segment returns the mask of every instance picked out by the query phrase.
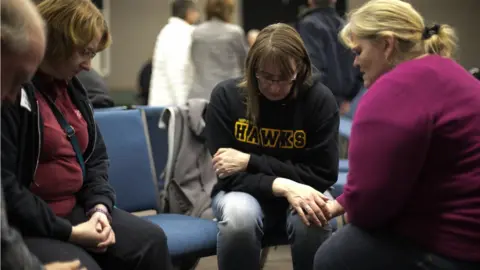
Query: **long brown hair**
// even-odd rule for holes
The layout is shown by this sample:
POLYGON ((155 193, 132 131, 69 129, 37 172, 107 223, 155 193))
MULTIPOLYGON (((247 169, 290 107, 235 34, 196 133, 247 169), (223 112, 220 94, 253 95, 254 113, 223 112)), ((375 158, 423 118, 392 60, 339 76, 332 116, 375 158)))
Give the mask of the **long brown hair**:
POLYGON ((311 84, 311 62, 301 37, 295 29, 287 24, 277 23, 268 26, 261 31, 249 52, 246 61, 245 76, 238 86, 244 91, 246 96, 247 118, 255 124, 257 124, 259 117, 259 97, 260 93, 256 73, 258 69, 268 63, 279 67, 282 73, 282 77, 290 78, 297 74, 292 90, 294 98, 304 86, 311 84), (292 61, 294 61, 296 69, 292 69, 292 61))

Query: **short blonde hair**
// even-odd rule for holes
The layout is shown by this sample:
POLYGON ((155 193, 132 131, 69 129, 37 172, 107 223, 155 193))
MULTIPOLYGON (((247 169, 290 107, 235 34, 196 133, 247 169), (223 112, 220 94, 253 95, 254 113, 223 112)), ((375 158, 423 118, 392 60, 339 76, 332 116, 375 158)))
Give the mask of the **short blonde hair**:
POLYGON ((110 45, 111 41, 110 32, 101 12, 98 9, 90 0, 47 0, 40 2, 37 6, 39 12, 46 22, 48 31, 46 57, 48 59, 65 59, 71 56, 76 49, 84 49, 97 35, 101 34, 101 40, 98 48, 96 48, 97 52, 102 51, 110 45))
POLYGON ((446 57, 453 57, 457 46, 457 37, 454 30, 449 25, 443 24, 438 26, 437 32, 430 35, 424 35, 428 30, 425 26, 423 17, 413 8, 411 4, 398 0, 371 0, 358 9, 351 12, 347 23, 340 33, 340 38, 348 47, 352 48, 356 46, 352 38, 354 36, 361 39, 373 39, 381 37, 393 36, 397 41, 395 53, 393 60, 394 64, 399 61, 409 59, 425 53, 436 54, 446 57))

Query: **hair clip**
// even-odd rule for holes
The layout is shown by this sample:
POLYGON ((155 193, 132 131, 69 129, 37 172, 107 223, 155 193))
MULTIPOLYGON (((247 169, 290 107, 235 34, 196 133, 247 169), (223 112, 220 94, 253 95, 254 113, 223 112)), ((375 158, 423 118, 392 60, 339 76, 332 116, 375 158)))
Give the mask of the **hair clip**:
POLYGON ((432 37, 433 35, 438 34, 441 26, 437 24, 433 25, 435 26, 429 27, 425 27, 422 35, 422 39, 425 40, 426 40, 432 37))

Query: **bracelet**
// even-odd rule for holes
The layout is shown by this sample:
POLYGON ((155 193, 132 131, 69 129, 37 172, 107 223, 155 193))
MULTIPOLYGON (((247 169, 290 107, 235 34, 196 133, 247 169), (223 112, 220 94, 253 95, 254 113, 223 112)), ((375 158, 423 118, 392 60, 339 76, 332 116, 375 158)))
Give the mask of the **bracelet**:
POLYGON ((100 208, 97 207, 93 208, 87 212, 87 217, 90 218, 91 218, 92 215, 97 212, 100 212, 106 215, 108 220, 111 224, 112 220, 112 218, 109 212, 101 208, 100 208))

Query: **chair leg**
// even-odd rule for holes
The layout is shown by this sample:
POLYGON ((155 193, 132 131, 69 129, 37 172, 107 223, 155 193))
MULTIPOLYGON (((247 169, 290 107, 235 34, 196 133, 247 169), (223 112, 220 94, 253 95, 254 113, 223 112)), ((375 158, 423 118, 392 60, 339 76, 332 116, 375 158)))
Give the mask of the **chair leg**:
POLYGON ((270 251, 270 247, 267 247, 263 249, 261 253, 260 264, 260 269, 263 269, 265 265, 268 258, 269 253, 270 251))

